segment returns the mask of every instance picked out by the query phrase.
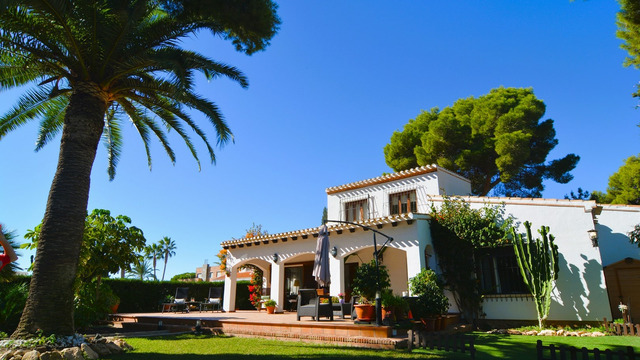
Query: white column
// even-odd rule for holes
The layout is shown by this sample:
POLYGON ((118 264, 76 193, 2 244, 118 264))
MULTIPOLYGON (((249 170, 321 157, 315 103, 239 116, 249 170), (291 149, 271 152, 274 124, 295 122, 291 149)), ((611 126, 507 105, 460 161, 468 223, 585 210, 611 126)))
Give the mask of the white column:
MULTIPOLYGON (((416 222, 418 246, 409 248, 407 251, 407 275, 409 279, 420 273, 423 268, 427 267, 425 256, 425 250, 429 245, 432 249, 432 244, 428 220, 429 219, 428 215, 418 214, 414 214, 414 219, 416 222)), ((435 264, 432 258, 429 265, 435 264)))
POLYGON ((344 262, 342 257, 339 253, 336 257, 330 256, 330 272, 331 278, 330 289, 330 293, 332 296, 336 296, 340 293, 344 293, 344 262))
POLYGON ((271 270, 271 294, 270 298, 275 300, 277 304, 277 312, 283 311, 284 302, 287 299, 283 297, 284 289, 284 284, 285 266, 281 258, 278 263, 272 263, 271 270))
POLYGON ((232 267, 228 275, 225 276, 224 293, 223 307, 224 311, 229 312, 234 312, 235 310, 236 291, 237 283, 237 267, 232 267))

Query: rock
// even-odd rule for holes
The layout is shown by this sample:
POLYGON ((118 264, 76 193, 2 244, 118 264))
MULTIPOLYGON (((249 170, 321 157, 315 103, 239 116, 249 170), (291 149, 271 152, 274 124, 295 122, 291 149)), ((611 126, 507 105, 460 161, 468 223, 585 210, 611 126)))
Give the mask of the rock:
POLYGON ((78 347, 74 347, 70 348, 66 348, 62 350, 61 349, 61 354, 64 360, 83 360, 84 358, 81 349, 78 347))
POLYGON ((525 335, 534 336, 538 335, 538 331, 534 330, 529 330, 531 331, 525 331, 523 334, 525 335))
POLYGON ((46 351, 48 352, 41 353, 40 356, 40 360, 63 360, 63 358, 61 354, 57 351, 46 351))
POLYGON ((514 329, 509 329, 508 332, 509 335, 522 335, 522 332, 518 330, 514 329))
POLYGON ((84 353, 88 359, 93 360, 97 360, 99 359, 99 355, 87 344, 82 344, 81 347, 81 349, 84 353))
POLYGON ((605 336, 607 335, 601 332, 595 331, 596 332, 592 332, 591 335, 593 337, 598 337, 605 336))
POLYGON ((538 333, 539 336, 555 336, 556 334, 556 332, 552 330, 543 330, 538 333))
POLYGON ((568 331, 567 336, 575 336, 575 337, 579 336, 578 332, 572 331, 573 332, 569 332, 568 331))
POLYGON ((117 345, 121 348, 125 350, 133 350, 133 347, 126 342, 125 340, 119 339, 115 339, 114 342, 117 345))
POLYGON ((561 329, 557 331, 556 334, 558 336, 566 336, 566 331, 563 329, 561 329))
POLYGON ((105 357, 111 355, 111 351, 107 345, 106 343, 95 343, 97 344, 92 344, 90 345, 93 350, 101 357, 105 357))
POLYGON ((22 358, 24 360, 39 360, 39 352, 36 350, 31 350, 24 354, 22 358))
POLYGON ((112 342, 108 342, 107 344, 106 342, 106 347, 109 349, 112 354, 118 354, 124 352, 124 349, 112 342))
POLYGON ((14 352, 12 350, 8 350, 6 351, 0 351, 0 360, 7 360, 14 356, 14 352))

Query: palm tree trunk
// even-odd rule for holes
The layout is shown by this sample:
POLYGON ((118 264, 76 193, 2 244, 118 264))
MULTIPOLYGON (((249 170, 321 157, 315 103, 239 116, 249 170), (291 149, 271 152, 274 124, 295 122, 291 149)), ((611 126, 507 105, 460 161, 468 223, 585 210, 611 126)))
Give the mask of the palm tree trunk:
POLYGON ((69 335, 74 334, 73 310, 74 284, 82 240, 89 193, 91 170, 104 125, 104 115, 107 108, 106 99, 94 91, 93 94, 76 88, 66 112, 65 117, 57 169, 51 186, 38 244, 28 298, 17 329, 11 338, 33 337, 40 328, 44 334, 69 335))
POLYGON ((164 280, 166 269, 167 261, 168 263, 169 252, 166 252, 165 254, 164 265, 162 277, 162 281, 164 281, 164 280))

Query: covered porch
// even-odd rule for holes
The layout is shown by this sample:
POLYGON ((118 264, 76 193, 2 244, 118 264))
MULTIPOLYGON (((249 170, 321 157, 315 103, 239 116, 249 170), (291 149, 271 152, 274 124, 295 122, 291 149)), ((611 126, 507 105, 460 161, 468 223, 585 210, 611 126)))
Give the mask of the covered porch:
MULTIPOLYGON (((319 288, 312 274, 319 228, 311 228, 303 230, 224 242, 222 246, 228 250, 227 264, 228 274, 225 279, 223 309, 228 312, 235 311, 237 272, 249 264, 259 267, 263 272, 264 288, 269 288, 269 297, 277 302, 277 311, 295 310, 295 301, 299 289, 319 288)), ((383 231, 394 239, 379 257, 380 263, 385 266, 389 272, 393 294, 400 295, 408 291, 408 279, 419 273, 423 267, 435 267, 435 261, 431 259, 432 249, 427 215, 419 214, 404 214, 368 220, 361 224, 383 231)), ((357 267, 372 260, 374 251, 372 232, 357 226, 346 224, 329 224, 330 258, 331 282, 328 291, 331 296, 345 295, 345 301, 349 301, 352 291, 352 283, 357 267)), ((379 238, 378 248, 384 239, 379 238)))

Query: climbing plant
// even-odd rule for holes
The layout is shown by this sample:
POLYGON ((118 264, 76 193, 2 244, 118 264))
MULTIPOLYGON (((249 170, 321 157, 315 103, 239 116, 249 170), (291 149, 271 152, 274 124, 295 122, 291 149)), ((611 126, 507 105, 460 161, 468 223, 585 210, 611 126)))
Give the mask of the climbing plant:
POLYGON ((533 296, 536 304, 539 326, 542 329, 549 314, 551 299, 551 293, 555 281, 558 277, 559 268, 558 261, 558 248, 554 241, 554 236, 549 233, 549 227, 543 226, 538 231, 542 237, 542 240, 533 238, 531 231, 531 222, 524 222, 527 238, 525 241, 522 234, 517 234, 513 228, 513 241, 514 249, 523 280, 533 296))
POLYGON ((504 206, 495 206, 485 205, 478 209, 472 208, 470 203, 460 198, 445 197, 439 208, 432 204, 431 211, 431 230, 434 247, 446 286, 452 293, 457 306, 467 321, 476 327, 481 311, 482 293, 476 275, 476 268, 475 261, 477 249, 500 246, 509 243, 509 231, 513 223, 513 217, 504 215, 504 206))

